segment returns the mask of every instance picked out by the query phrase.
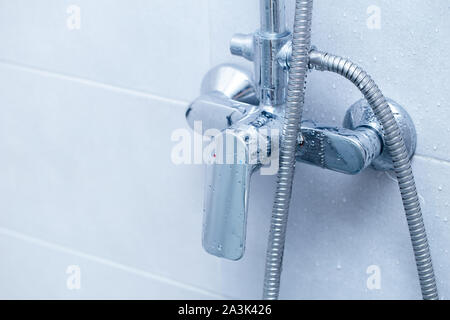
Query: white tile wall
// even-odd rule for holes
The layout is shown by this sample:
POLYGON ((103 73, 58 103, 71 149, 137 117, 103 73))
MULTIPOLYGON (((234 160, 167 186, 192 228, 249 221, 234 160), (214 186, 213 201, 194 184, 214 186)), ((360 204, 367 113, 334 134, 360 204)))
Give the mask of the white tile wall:
POLYGON ((203 74, 209 69, 209 36, 207 0, 191 0, 175 1, 168 5, 166 0, 94 0, 61 1, 51 0, 29 1, 25 0, 11 1, 5 0, 0 2, 0 38, 2 42, 0 53, 0 59, 32 66, 38 68, 156 94, 176 99, 187 100, 194 98, 203 74), (79 30, 70 30, 67 26, 68 15, 66 11, 71 4, 76 4, 81 10, 81 22, 79 30))
POLYGON ((213 289, 217 271, 217 260, 203 252, 200 245, 203 179, 203 170, 199 167, 177 167, 171 163, 171 131, 185 127, 184 104, 130 94, 53 76, 43 76, 42 73, 3 66, 0 78, 3 105, 0 112, 2 134, 0 140, 1 160, 0 170, 5 180, 1 185, 0 211, 7 213, 0 216, 0 225, 44 239, 148 270, 189 283, 197 283, 201 278, 204 286, 213 289), (184 261, 184 268, 174 261, 184 261), (29 88, 24 96, 23 88, 29 88), (197 266, 199 260, 204 262, 197 266))
MULTIPOLYGON (((171 1, 143 0, 12 1, 0 0, 0 252, 0 298, 260 298, 268 230, 275 179, 256 175, 252 183, 247 250, 244 259, 238 262, 223 261, 204 253, 200 244, 203 183, 203 168, 199 166, 174 166, 170 160, 172 130, 185 127, 184 112, 188 101, 197 95, 202 75, 213 65, 230 61, 251 67, 249 63, 230 56, 227 43, 234 32, 253 32, 258 26, 258 1, 182 0, 171 1), (79 264, 82 271, 82 291, 71 291, 66 288, 66 267, 79 264), (66 26, 68 4, 77 4, 81 9, 81 29, 69 31, 66 26)), ((444 53, 450 49, 450 23, 447 18, 450 8, 445 0, 434 1, 424 6, 421 1, 339 1, 315 1, 313 39, 318 47, 351 57, 366 67, 386 94, 404 105, 415 120, 419 136, 418 154, 413 164, 421 197, 441 294, 445 298, 450 298, 450 258, 448 245, 450 240, 450 153, 448 148, 450 115, 448 74, 450 65, 444 53), (366 27, 367 7, 374 4, 382 8, 382 30, 370 30, 366 27)), ((283 276, 282 298, 420 299, 418 283, 406 225, 396 185, 388 175, 369 169, 357 176, 346 176, 299 164, 296 174, 283 276), (382 290, 368 291, 366 268, 378 264, 382 273, 382 290)), ((339 125, 347 107, 361 97, 351 85, 334 75, 312 73, 308 85, 306 117, 339 125)))
POLYGON ((2 256, 7 257, 0 265, 0 276, 2 287, 0 294, 0 299, 96 299, 100 297, 106 299, 219 299, 223 297, 206 291, 163 278, 145 271, 137 269, 111 261, 103 259, 27 236, 16 232, 0 229, 0 245, 2 256), (75 276, 72 267, 79 268, 79 288, 74 288, 71 276, 75 276), (10 273, 14 270, 14 274, 10 273))

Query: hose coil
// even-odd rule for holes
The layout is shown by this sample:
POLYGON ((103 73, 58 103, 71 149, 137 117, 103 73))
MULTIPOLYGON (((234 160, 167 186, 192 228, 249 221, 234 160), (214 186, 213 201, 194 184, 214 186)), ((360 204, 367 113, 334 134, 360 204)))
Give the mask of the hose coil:
POLYGON ((396 176, 401 194, 408 225, 417 267, 422 294, 424 300, 439 300, 438 293, 427 236, 413 174, 407 150, 400 129, 386 100, 381 91, 373 80, 364 70, 348 59, 341 57, 313 50, 310 54, 310 66, 323 71, 324 70, 339 74, 351 81, 362 93, 370 105, 383 128, 384 132, 385 143, 393 162, 396 176))
POLYGON ((280 160, 277 184, 272 214, 270 231, 267 251, 263 295, 263 299, 270 300, 278 299, 280 286, 280 282, 288 216, 292 190, 292 185, 296 159, 295 154, 297 146, 297 139, 299 132, 299 123, 301 122, 304 100, 306 77, 308 70, 308 59, 311 40, 312 0, 296 0, 295 21, 293 36, 293 46, 288 86, 287 104, 284 119, 280 150, 280 160))

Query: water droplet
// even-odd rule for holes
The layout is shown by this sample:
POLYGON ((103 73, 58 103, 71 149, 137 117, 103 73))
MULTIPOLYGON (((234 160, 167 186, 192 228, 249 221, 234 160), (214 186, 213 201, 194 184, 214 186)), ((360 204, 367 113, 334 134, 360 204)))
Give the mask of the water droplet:
POLYGON ((442 191, 443 189, 442 185, 441 187, 440 185, 438 188, 439 191, 442 191))
POLYGON ((436 146, 434 146, 433 149, 435 151, 439 148, 436 146))
POLYGON ((336 267, 338 269, 336 270, 341 270, 342 268, 341 264, 339 262, 336 267))

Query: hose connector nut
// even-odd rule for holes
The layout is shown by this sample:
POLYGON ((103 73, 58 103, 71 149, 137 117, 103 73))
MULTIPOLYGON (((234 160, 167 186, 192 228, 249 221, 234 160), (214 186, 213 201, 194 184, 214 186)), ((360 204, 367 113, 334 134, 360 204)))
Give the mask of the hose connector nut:
POLYGON ((320 71, 325 71, 326 69, 325 64, 323 60, 326 55, 322 52, 318 51, 316 47, 313 46, 310 51, 309 56, 309 67, 310 69, 314 69, 320 71))

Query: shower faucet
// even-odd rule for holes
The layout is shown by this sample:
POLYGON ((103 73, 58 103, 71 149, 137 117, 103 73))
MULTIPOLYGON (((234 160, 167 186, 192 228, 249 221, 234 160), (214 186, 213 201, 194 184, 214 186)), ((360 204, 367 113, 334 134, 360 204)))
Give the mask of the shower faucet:
MULTIPOLYGON (((278 152, 275 132, 281 130, 286 99, 292 34, 286 28, 284 8, 265 6, 271 2, 264 1, 261 19, 261 30, 249 35, 237 34, 231 39, 230 50, 233 55, 240 56, 252 62, 254 66, 254 73, 238 66, 229 64, 219 65, 207 73, 201 85, 201 95, 188 108, 186 115, 189 124, 193 129, 196 121, 201 121, 203 132, 198 133, 208 135, 208 131, 216 132, 215 139, 232 142, 227 151, 225 145, 221 151, 231 161, 207 165, 202 245, 207 252, 216 256, 232 260, 239 260, 244 255, 249 190, 252 173, 263 166, 262 160, 277 161, 278 152)), ((371 165, 378 170, 392 170, 393 166, 384 144, 383 130, 366 100, 359 100, 347 110, 342 128, 319 124, 312 120, 305 120, 301 123, 295 160, 346 174, 357 174, 371 165)), ((416 146, 416 132, 413 122, 407 112, 398 104, 390 100, 390 105, 401 128, 408 150, 409 158, 413 156, 416 146)))
POLYGON ((294 32, 290 32, 286 25, 286 10, 284 0, 260 0, 260 29, 252 34, 237 34, 231 39, 230 50, 233 55, 242 57, 253 63, 253 72, 232 64, 222 64, 209 71, 203 79, 200 97, 190 104, 186 112, 186 120, 192 128, 212 142, 213 147, 203 154, 208 158, 204 199, 202 244, 206 251, 215 256, 231 260, 239 260, 244 255, 249 197, 250 180, 253 173, 260 170, 261 174, 277 174, 278 178, 269 239, 263 297, 267 299, 278 299, 284 241, 295 161, 346 174, 357 174, 369 166, 382 171, 394 170, 397 176, 410 232, 424 299, 437 299, 438 295, 424 226, 410 161, 415 152, 417 140, 415 126, 407 111, 394 101, 384 97, 369 75, 350 60, 319 51, 309 45, 312 9, 312 0, 296 0, 296 10, 294 32), (311 119, 301 120, 306 72, 312 69, 335 72, 352 81, 363 94, 365 99, 356 102, 347 110, 341 127, 322 125, 311 119))
MULTIPOLYGON (((215 67, 204 77, 200 97, 189 106, 186 115, 189 125, 193 130, 197 121, 201 121, 203 132, 197 132, 208 136, 210 131, 218 135, 209 137, 221 140, 222 157, 231 160, 207 165, 206 186, 204 204, 203 243, 204 249, 209 253, 219 257, 234 260, 240 259, 244 255, 248 199, 251 175, 258 169, 264 169, 264 159, 277 162, 278 146, 274 133, 281 129, 283 119, 282 106, 262 105, 259 99, 262 92, 267 92, 267 88, 257 90, 258 86, 251 78, 251 73, 237 66, 226 64, 215 67), (232 144, 225 144, 226 140, 232 144)), ((387 171, 393 169, 393 165, 385 147, 383 129, 366 100, 360 100, 347 109, 342 127, 322 125, 312 120, 302 120, 295 160, 341 173, 353 175, 359 173, 370 166, 378 170, 387 171)), ((414 154, 416 147, 416 131, 412 120, 403 107, 389 99, 389 104, 402 131, 410 159, 414 154)), ((264 95, 269 101, 277 96, 264 95)))
MULTIPOLYGON (((271 90, 267 82, 254 83, 251 73, 237 66, 227 64, 214 67, 204 78, 201 88, 201 96, 189 106, 185 117, 193 130, 196 122, 201 121, 203 131, 198 134, 216 133, 215 140, 221 140, 222 157, 230 160, 207 165, 207 172, 204 205, 203 246, 207 252, 216 256, 232 260, 239 260, 244 255, 248 199, 251 175, 259 168, 264 169, 264 160, 277 161, 279 143, 275 140, 283 122, 283 106, 271 104, 286 95, 284 90, 271 90)), ((356 174, 370 166, 378 170, 389 171, 394 167, 385 147, 383 130, 366 100, 360 100, 351 106, 346 113, 342 127, 328 126, 317 123, 313 120, 302 120, 295 160, 346 174, 356 174)), ((406 110, 390 99, 389 104, 402 131, 410 159, 414 154, 416 147, 416 131, 412 120, 406 110)), ((236 43, 232 41, 232 52, 245 52, 236 50, 236 43)), ((281 66, 279 60, 275 60, 277 71, 281 66)), ((255 69, 259 71, 260 63, 258 58, 255 69)))

